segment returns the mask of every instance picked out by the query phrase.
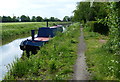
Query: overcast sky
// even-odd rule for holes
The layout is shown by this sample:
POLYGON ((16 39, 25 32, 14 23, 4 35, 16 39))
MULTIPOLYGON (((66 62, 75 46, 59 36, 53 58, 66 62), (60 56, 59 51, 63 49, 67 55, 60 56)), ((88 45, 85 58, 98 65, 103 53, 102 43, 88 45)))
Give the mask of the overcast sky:
POLYGON ((13 14, 16 16, 26 15, 31 17, 32 16, 42 16, 43 18, 45 17, 49 17, 47 18, 54 16, 52 17, 56 17, 60 19, 63 19, 64 16, 69 16, 73 15, 72 13, 73 9, 74 11, 76 7, 76 3, 82 1, 80 0, 1 0, 0 3, 0 16, 4 16, 2 15, 9 16, 13 16, 13 14))

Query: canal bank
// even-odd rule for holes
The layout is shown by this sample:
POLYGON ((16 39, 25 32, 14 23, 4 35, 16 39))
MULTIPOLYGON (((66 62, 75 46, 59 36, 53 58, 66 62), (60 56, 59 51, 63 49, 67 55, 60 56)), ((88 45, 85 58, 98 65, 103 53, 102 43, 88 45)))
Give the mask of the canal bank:
MULTIPOLYGON (((0 71, 1 69, 0 74, 0 80, 2 80, 2 79, 8 71, 9 70, 9 66, 8 68, 9 64, 12 64, 18 57, 18 59, 22 57, 22 55, 23 51, 19 49, 21 48, 19 46, 21 42, 27 39, 31 39, 31 36, 30 36, 26 38, 23 38, 17 39, 9 43, 2 46, 0 46, 0 51, 2 54, 0 56, 1 60, 0 61, 0 71)), ((68 25, 64 26, 67 27, 67 26, 68 25)), ((37 36, 36 34, 35 37, 37 36)), ((23 37, 25 37, 24 35, 23 37)), ((65 32, 65 29, 64 30, 65 32)))

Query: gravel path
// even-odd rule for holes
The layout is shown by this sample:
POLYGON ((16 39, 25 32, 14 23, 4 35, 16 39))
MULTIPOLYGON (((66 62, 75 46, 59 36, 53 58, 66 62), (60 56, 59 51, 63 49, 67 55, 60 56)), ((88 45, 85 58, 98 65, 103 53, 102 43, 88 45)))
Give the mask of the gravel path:
POLYGON ((86 46, 84 40, 83 30, 82 25, 80 29, 81 31, 81 36, 79 38, 80 44, 79 42, 78 49, 78 57, 76 61, 76 63, 74 67, 74 75, 73 79, 76 80, 89 80, 90 79, 90 75, 87 70, 87 67, 85 55, 84 56, 86 46))

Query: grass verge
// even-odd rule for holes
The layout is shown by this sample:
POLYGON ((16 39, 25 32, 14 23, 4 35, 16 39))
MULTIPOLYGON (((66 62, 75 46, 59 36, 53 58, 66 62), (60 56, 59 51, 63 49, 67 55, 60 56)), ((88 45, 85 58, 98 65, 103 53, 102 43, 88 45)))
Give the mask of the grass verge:
POLYGON ((108 38, 109 37, 104 36, 94 32, 89 32, 88 33, 87 28, 85 28, 84 31, 85 40, 87 45, 86 55, 88 67, 88 71, 89 70, 91 74, 92 80, 120 80, 118 73, 119 72, 118 70, 118 66, 117 57, 119 56, 114 55, 111 53, 110 53, 103 47, 106 42, 107 42, 108 38))
POLYGON ((25 56, 21 59, 17 59, 17 61, 10 65, 9 66, 10 70, 7 74, 4 79, 7 80, 67 80, 72 78, 73 72, 73 67, 75 63, 77 56, 77 50, 78 38, 80 35, 80 31, 79 24, 75 23, 77 24, 72 25, 69 27, 68 27, 66 32, 61 34, 58 34, 58 36, 54 37, 51 41, 44 45, 36 55, 31 55, 30 58, 28 58, 25 56))

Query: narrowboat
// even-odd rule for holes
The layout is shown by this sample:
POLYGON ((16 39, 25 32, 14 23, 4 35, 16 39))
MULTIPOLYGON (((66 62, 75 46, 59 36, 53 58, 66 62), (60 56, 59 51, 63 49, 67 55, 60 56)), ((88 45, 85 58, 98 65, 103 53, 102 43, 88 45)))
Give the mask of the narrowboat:
POLYGON ((51 39, 57 35, 57 32, 62 32, 60 33, 64 32, 65 29, 63 25, 54 25, 56 26, 48 27, 42 27, 38 29, 38 32, 36 38, 35 35, 35 30, 31 30, 31 34, 32 38, 31 39, 27 39, 27 40, 21 42, 20 47, 21 50, 26 51, 26 52, 28 55, 31 50, 32 54, 36 54, 38 52, 36 51, 40 49, 40 47, 41 47, 51 39))

